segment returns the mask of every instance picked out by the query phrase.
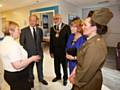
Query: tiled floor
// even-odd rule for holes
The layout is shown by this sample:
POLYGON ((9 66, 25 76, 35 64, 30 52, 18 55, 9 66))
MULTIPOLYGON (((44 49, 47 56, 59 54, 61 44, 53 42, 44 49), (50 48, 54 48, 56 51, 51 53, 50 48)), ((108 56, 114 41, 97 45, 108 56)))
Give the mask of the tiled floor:
POLYGON ((103 69, 103 74, 104 80, 103 78, 104 82, 102 82, 112 90, 120 90, 120 71, 118 70, 116 70, 116 48, 110 47, 108 49, 108 56, 103 69))
MULTIPOLYGON (((51 82, 55 75, 54 72, 53 61, 52 57, 51 59, 48 51, 49 50, 44 50, 46 51, 44 61, 44 72, 45 78, 49 83, 49 85, 48 86, 42 85, 42 84, 38 82, 37 77, 37 73, 35 69, 34 72, 36 77, 35 82, 35 90, 70 90, 71 86, 71 85, 69 82, 67 86, 63 86, 62 84, 62 80, 61 80, 57 82, 53 82, 55 83, 51 82)), ((103 85, 103 86, 102 90, 111 90, 109 88, 103 85)))
MULTIPOLYGON (((47 81, 48 81, 49 85, 46 86, 38 82, 37 78, 37 74, 36 67, 34 67, 35 83, 35 88, 31 90, 70 90, 71 86, 69 82, 67 86, 63 86, 62 84, 62 80, 61 80, 57 82, 51 82, 54 77, 55 77, 53 63, 53 59, 51 59, 49 54, 48 49, 43 50, 45 51, 44 56, 45 54, 44 61, 44 66, 43 64, 44 70, 44 76, 47 81)), ((120 72, 116 70, 115 71, 115 66, 113 66, 111 64, 111 62, 109 66, 107 63, 109 62, 107 59, 107 61, 103 69, 102 68, 104 80, 104 84, 102 88, 102 90, 120 90, 120 72), (111 69, 111 65, 112 67, 111 69)), ((3 86, 3 90, 9 90, 9 89, 8 85, 4 84, 3 86)))
POLYGON ((120 90, 120 72, 116 70, 105 67, 104 67, 102 71, 103 71, 103 81, 104 85, 105 85, 111 89, 112 90, 120 90))

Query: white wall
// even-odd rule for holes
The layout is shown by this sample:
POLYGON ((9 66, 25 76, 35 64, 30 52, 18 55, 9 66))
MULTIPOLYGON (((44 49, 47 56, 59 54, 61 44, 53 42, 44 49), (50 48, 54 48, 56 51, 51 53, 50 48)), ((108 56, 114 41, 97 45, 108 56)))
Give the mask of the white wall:
POLYGON ((88 8, 84 8, 82 9, 83 17, 84 18, 85 18, 90 10, 92 10, 97 9, 102 7, 106 7, 111 8, 109 9, 113 12, 114 16, 110 22, 108 24, 108 32, 105 36, 104 34, 104 37, 106 41, 108 46, 115 47, 116 47, 117 43, 120 42, 120 4, 118 5, 119 4, 115 4, 113 5, 99 6, 99 7, 95 5, 88 8))
POLYGON ((116 47, 117 43, 120 42, 120 7, 115 5, 116 6, 111 6, 109 7, 112 11, 114 13, 114 17, 113 18, 108 25, 109 27, 109 31, 107 35, 106 36, 106 40, 108 44, 108 46, 111 46, 116 47))
POLYGON ((74 5, 64 1, 65 2, 61 2, 60 5, 60 14, 64 15, 63 16, 63 21, 67 23, 68 23, 68 16, 71 15, 82 17, 81 11, 83 10, 78 7, 74 5))

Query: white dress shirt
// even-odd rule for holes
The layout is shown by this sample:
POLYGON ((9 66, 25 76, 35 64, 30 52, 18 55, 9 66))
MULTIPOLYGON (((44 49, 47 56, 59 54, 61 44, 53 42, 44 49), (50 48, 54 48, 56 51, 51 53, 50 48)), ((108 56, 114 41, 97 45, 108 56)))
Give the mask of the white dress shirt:
MULTIPOLYGON (((30 28, 33 38, 34 36, 33 31, 33 27, 30 26, 30 28)), ((36 27, 34 27, 35 29, 36 32, 36 27)))
POLYGON ((28 54, 27 53, 19 43, 15 41, 12 37, 8 36, 7 36, 1 41, 0 42, 0 56, 3 62, 4 69, 7 71, 12 72, 20 71, 24 69, 24 68, 16 70, 12 65, 12 64, 10 63, 15 62, 19 60, 22 60, 27 59, 28 54))

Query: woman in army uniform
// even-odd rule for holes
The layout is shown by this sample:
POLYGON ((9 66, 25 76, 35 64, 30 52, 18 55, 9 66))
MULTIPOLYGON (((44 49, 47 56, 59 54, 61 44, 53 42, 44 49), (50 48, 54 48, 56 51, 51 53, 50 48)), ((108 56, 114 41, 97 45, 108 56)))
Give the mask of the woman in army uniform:
POLYGON ((107 24, 113 16, 112 12, 107 8, 101 8, 103 9, 96 10, 93 15, 94 16, 86 18, 84 22, 83 23, 83 34, 87 36, 87 40, 84 45, 80 48, 77 54, 77 58, 78 62, 76 69, 74 70, 69 78, 70 82, 74 85, 73 86, 72 90, 101 90, 102 84, 102 74, 101 69, 105 61, 105 59, 107 55, 107 47, 105 42, 103 38, 102 39, 102 34, 105 34, 107 31, 107 24))

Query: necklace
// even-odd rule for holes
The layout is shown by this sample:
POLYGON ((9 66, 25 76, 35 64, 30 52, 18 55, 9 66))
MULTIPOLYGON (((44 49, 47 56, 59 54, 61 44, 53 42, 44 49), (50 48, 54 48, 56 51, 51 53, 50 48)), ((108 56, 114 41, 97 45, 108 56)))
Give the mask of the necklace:
POLYGON ((72 41, 71 40, 71 45, 74 45, 76 42, 81 36, 81 34, 78 34, 74 35, 74 37, 72 41))

